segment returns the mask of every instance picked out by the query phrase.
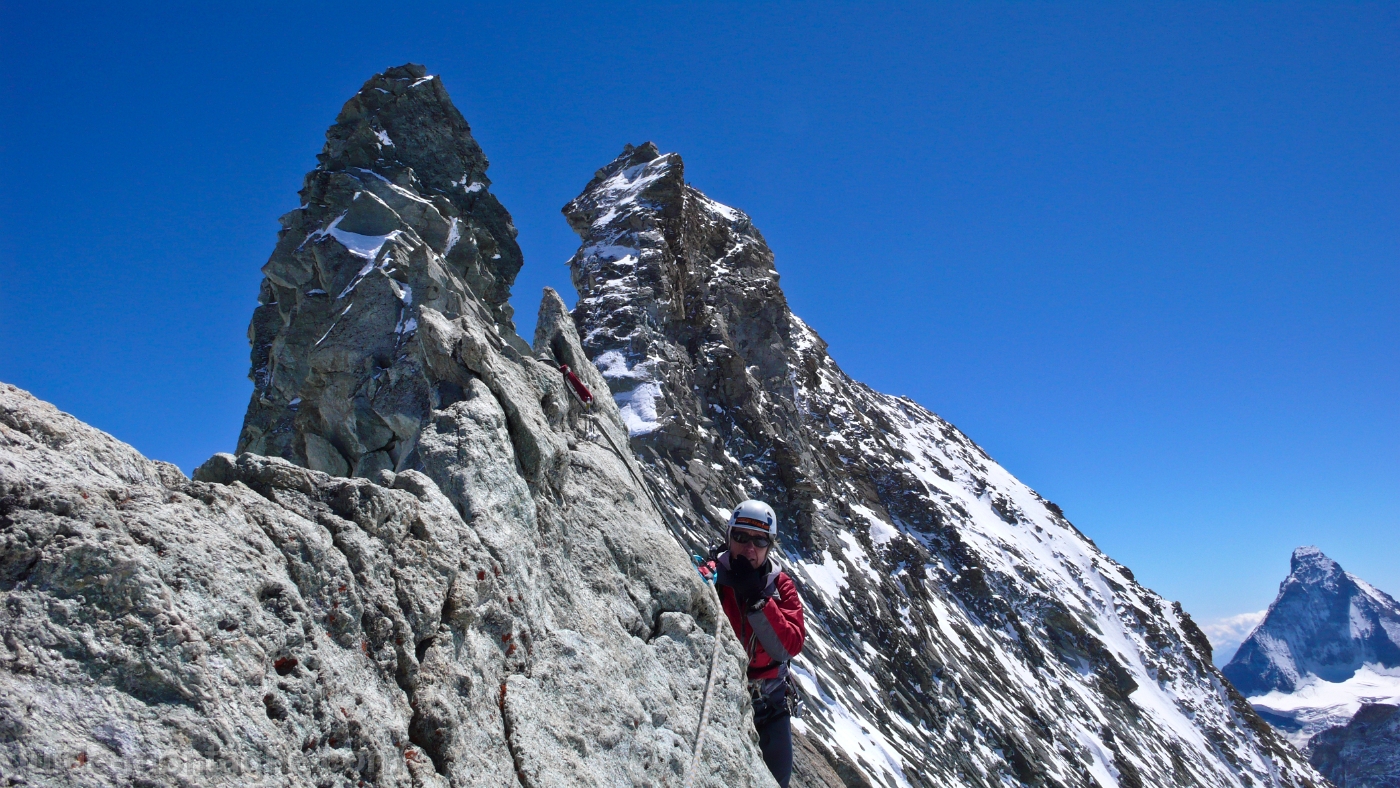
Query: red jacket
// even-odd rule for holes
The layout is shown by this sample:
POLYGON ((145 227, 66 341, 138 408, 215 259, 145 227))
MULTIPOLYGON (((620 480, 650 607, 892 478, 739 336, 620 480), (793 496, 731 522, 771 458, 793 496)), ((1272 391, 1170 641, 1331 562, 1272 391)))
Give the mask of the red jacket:
POLYGON ((751 681, 778 677, 782 665, 801 652, 805 640, 805 628, 802 603, 794 583, 786 573, 771 567, 760 607, 743 610, 732 588, 723 583, 729 566, 729 555, 727 551, 718 556, 715 563, 719 565, 719 577, 716 585, 724 611, 740 641, 749 653, 748 677, 751 681))

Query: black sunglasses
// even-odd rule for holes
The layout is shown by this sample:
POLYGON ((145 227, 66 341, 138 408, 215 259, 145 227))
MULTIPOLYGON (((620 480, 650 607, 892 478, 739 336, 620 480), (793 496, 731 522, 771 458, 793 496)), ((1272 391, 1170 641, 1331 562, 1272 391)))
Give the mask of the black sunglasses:
POLYGON ((752 544, 756 547, 761 549, 770 547, 774 541, 767 536, 748 532, 739 529, 735 529, 730 532, 730 538, 735 542, 739 544, 752 544))

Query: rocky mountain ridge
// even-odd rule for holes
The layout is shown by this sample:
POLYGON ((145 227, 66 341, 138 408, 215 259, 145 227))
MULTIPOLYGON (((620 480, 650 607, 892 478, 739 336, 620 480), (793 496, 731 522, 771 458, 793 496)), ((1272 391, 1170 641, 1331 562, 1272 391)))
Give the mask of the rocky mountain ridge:
MULTIPOLYGON (((504 299, 519 263, 509 218, 486 190, 485 160, 436 78, 410 65, 373 77, 345 107, 303 191, 304 206, 285 218, 250 329, 254 389, 238 455, 217 455, 188 478, 10 386, 0 390, 0 769, 8 784, 182 786, 676 785, 691 764, 713 663, 711 709, 696 786, 772 786, 754 740, 740 647, 684 553, 661 524, 630 457, 608 447, 627 439, 616 407, 604 400, 585 419, 555 365, 539 362, 512 329, 504 299)), ((584 358, 573 324, 557 294, 545 292, 534 342, 560 358, 584 358)), ((591 386, 605 385, 585 360, 578 371, 591 386)))
POLYGON ((1104 555, 1051 505, 1015 479, 958 430, 908 399, 879 394, 845 375, 827 353, 824 341, 788 309, 768 245, 746 214, 711 200, 685 181, 683 161, 649 144, 625 147, 563 211, 583 241, 569 264, 580 296, 574 315, 589 355, 610 386, 647 477, 677 538, 698 553, 717 540, 729 506, 751 496, 770 501, 784 523, 783 558, 802 589, 811 636, 796 666, 812 714, 798 725, 849 785, 1321 785, 1316 773, 1251 710, 1211 666, 1209 645, 1184 611, 1135 583, 1131 573, 1104 555))
POLYGON ((812 615, 809 646, 795 669, 812 713, 799 723, 797 785, 1322 786, 1321 778, 1210 668, 1209 646, 1184 612, 1147 590, 958 430, 909 400, 882 395, 844 376, 817 335, 787 310, 769 249, 748 217, 686 185, 680 156, 631 145, 565 211, 584 242, 571 264, 580 299, 572 316, 556 293, 545 291, 532 344, 516 335, 507 298, 521 261, 509 215, 490 193, 486 159, 438 79, 410 64, 373 77, 343 108, 270 257, 249 332, 253 391, 236 455, 216 455, 190 479, 11 387, 0 388, 0 764, 5 779, 57 785, 599 785, 679 785, 694 754, 714 654, 713 692, 696 785, 772 785, 755 744, 739 646, 685 555, 712 542, 730 504, 755 494, 771 500, 790 527, 782 550, 812 615), (600 397, 588 408, 566 386, 562 362, 600 397))

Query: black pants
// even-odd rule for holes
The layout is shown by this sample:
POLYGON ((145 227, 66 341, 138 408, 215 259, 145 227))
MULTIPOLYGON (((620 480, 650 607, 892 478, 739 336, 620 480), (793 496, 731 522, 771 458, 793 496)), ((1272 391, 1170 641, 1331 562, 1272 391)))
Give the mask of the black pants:
POLYGON ((756 721, 760 747, 765 762, 776 781, 783 788, 788 788, 792 772, 793 752, 790 715, 785 710, 764 721, 756 721))

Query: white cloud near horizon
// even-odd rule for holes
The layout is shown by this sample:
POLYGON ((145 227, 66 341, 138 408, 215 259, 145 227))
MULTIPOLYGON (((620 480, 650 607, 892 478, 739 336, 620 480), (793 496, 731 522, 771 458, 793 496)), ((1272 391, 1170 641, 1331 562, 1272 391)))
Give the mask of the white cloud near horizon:
POLYGON ((1218 619, 1202 624, 1201 628, 1212 644, 1213 660, 1217 666, 1223 666, 1231 660, 1242 642, 1262 620, 1268 611, 1262 610, 1255 612, 1244 613, 1218 619))

